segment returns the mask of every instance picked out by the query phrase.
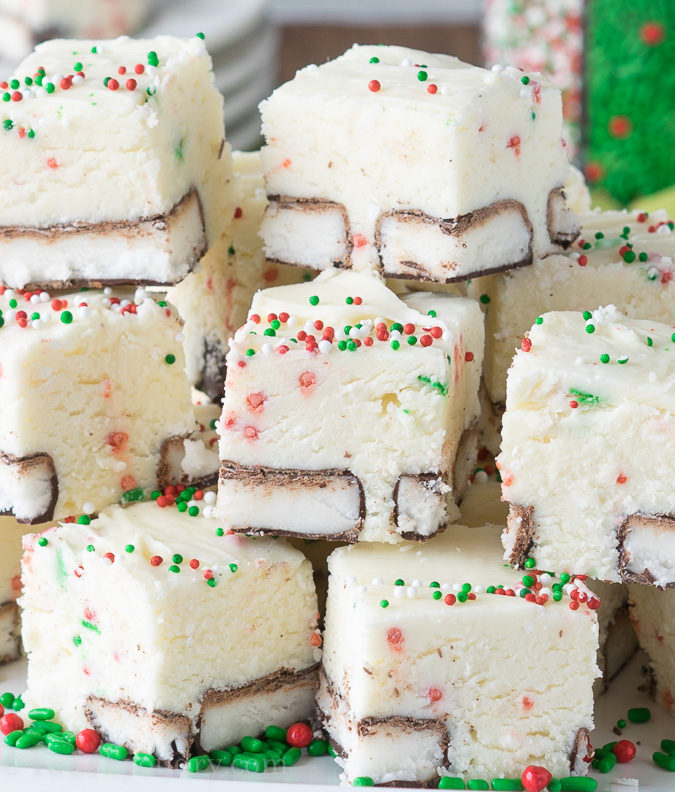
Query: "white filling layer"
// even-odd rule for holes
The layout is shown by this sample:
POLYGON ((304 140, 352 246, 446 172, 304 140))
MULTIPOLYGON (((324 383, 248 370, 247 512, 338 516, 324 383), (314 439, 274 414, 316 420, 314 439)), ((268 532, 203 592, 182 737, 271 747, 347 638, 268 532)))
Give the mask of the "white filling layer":
POLYGON ((421 480, 407 476, 402 476, 398 481, 397 502, 397 531, 401 534, 406 535, 410 534, 425 537, 433 535, 441 528, 445 526, 446 518, 446 503, 445 496, 452 489, 440 479, 428 480, 421 480))
POLYGON ((16 659, 19 655, 20 649, 19 628, 17 606, 13 603, 0 604, 0 662, 10 661, 16 659))
POLYGON ((660 588, 675 584, 675 527, 652 524, 642 521, 639 516, 635 519, 629 521, 629 529, 623 547, 628 557, 627 570, 640 575, 647 569, 654 579, 653 585, 660 588))
POLYGON ((94 226, 57 228, 44 232, 35 229, 4 231, 0 227, 0 280, 12 288, 23 288, 30 284, 47 284, 74 281, 144 283, 173 284, 185 277, 197 262, 206 245, 204 224, 198 196, 193 191, 167 216, 159 219, 142 221, 137 224, 111 228, 94 226))
POLYGON ((268 258, 317 269, 326 269, 337 264, 347 264, 348 245, 347 247, 348 234, 343 213, 340 208, 322 204, 302 203, 287 205, 272 201, 267 208, 260 230, 265 243, 265 252, 268 258))
POLYGON ((54 467, 45 457, 38 457, 25 462, 11 461, 6 458, 0 459, 0 511, 10 512, 18 519, 28 523, 42 518, 55 503, 57 482, 53 481, 54 467))
POLYGON ((380 226, 381 254, 384 274, 388 276, 399 275, 415 278, 420 276, 442 281, 448 281, 465 278, 478 271, 505 267, 525 261, 531 254, 531 229, 517 208, 507 208, 460 232, 450 233, 436 222, 413 217, 390 215, 384 217, 380 226))
POLYGON ((314 706, 315 676, 299 684, 292 682, 272 692, 253 693, 222 704, 215 704, 205 709, 201 716, 200 743, 205 752, 238 743, 245 735, 260 735, 270 723, 285 728, 298 721, 310 719, 314 706))
POLYGON ((221 479, 219 484, 218 503, 219 510, 233 527, 240 530, 257 529, 272 531, 327 536, 341 535, 360 527, 361 511, 361 492, 355 480, 344 476, 328 476, 320 483, 267 484, 256 480, 233 478, 221 479))

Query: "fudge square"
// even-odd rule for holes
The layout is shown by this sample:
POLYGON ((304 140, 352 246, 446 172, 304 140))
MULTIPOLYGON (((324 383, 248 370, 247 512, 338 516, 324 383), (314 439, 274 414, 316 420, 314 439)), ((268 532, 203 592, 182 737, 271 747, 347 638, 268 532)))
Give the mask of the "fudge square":
POLYGON ((224 142, 223 101, 214 84, 210 58, 201 38, 182 39, 164 36, 148 40, 52 40, 40 45, 17 67, 14 77, 0 83, 4 100, 0 117, 5 128, 0 140, 3 182, 12 186, 0 195, 0 280, 15 288, 40 285, 47 288, 125 283, 168 284, 181 280, 221 235, 230 212, 231 156, 224 142))
POLYGON ((484 337, 481 311, 475 301, 463 297, 417 293, 398 298, 375 273, 329 270, 312 282, 264 290, 256 293, 246 324, 236 332, 229 351, 223 412, 219 426, 221 467, 218 500, 221 518, 234 530, 354 542, 358 540, 396 542, 406 538, 423 540, 439 531, 458 513, 453 499, 460 499, 475 456, 478 393, 484 337))
POLYGON ((311 566, 301 553, 282 542, 224 534, 215 520, 146 502, 123 508, 115 505, 87 526, 75 523, 58 526, 24 540, 22 614, 23 638, 28 658, 28 702, 48 702, 67 729, 95 728, 108 741, 123 745, 132 753, 151 753, 163 764, 177 765, 187 760, 196 740, 204 752, 221 748, 264 730, 270 723, 286 726, 312 715, 321 637, 316 629, 317 605, 311 566))
POLYGON ((502 565, 497 526, 456 527, 422 546, 362 544, 339 548, 329 558, 329 587, 318 707, 347 782, 367 776, 377 784, 437 786, 438 774, 471 778, 517 777, 528 764, 545 765, 554 776, 585 775, 590 759, 588 733, 593 727, 593 682, 597 675, 597 598, 573 577, 565 583, 551 574, 530 569, 524 575, 502 565), (521 650, 530 643, 539 647, 535 652, 521 650))
POLYGON ((675 235, 665 210, 652 211, 591 211, 578 216, 582 229, 580 238, 566 254, 549 256, 535 261, 530 268, 473 279, 467 288, 468 295, 480 300, 486 314, 486 344, 484 380, 491 402, 503 410, 506 392, 506 375, 514 353, 523 336, 538 316, 547 311, 560 310, 582 310, 588 305, 613 304, 630 318, 649 318, 663 322, 671 321, 675 312, 675 235))
POLYGON ((531 264, 532 260, 571 243, 578 233, 575 217, 567 208, 563 188, 569 164, 561 137, 561 97, 541 75, 526 75, 515 68, 491 71, 465 64, 455 58, 392 46, 355 46, 332 62, 302 69, 260 105, 266 145, 261 149, 269 204, 262 229, 268 259, 321 269, 333 266, 358 269, 380 268, 385 276, 443 282, 467 279, 475 274, 531 264))
POLYGON ((675 589, 659 590, 652 587, 632 583, 629 587, 630 597, 630 615, 641 647, 650 658, 650 667, 655 685, 654 693, 658 702, 675 717, 675 589))
POLYGON ((185 323, 184 342, 188 379, 200 390, 219 403, 222 399, 229 339, 246 320, 253 295, 258 288, 297 282, 310 279, 307 271, 300 268, 266 263, 258 232, 267 202, 263 181, 260 153, 233 151, 232 156, 234 171, 234 192, 235 204, 227 231, 201 261, 198 269, 168 291, 168 298, 176 307, 185 323))
POLYGON ((612 581, 636 582, 663 587, 675 585, 675 502, 672 483, 675 476, 675 336, 672 325, 626 318, 612 305, 590 312, 552 312, 541 315, 524 339, 509 371, 499 464, 504 498, 511 508, 503 541, 506 561, 521 566, 530 555, 540 567, 612 581))
POLYGON ((0 401, 0 512, 13 514, 20 523, 36 523, 96 512, 121 498, 132 498, 140 491, 183 482, 183 462, 187 462, 193 479, 201 480, 217 473, 217 464, 198 438, 191 435, 197 428, 184 367, 181 322, 175 311, 163 301, 152 300, 141 290, 120 293, 86 292, 63 293, 52 299, 47 292, 20 294, 9 289, 0 289, 0 368, 0 401))

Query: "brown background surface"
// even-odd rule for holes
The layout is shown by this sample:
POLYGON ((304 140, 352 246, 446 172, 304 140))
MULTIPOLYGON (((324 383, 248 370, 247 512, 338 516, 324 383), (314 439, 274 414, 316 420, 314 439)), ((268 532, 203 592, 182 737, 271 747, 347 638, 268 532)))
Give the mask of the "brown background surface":
POLYGON ((288 25, 281 28, 280 63, 279 82, 283 82, 293 77, 297 69, 311 63, 319 64, 336 57, 355 43, 368 44, 396 44, 433 52, 441 52, 454 55, 464 61, 475 64, 482 64, 479 42, 479 28, 472 25, 453 25, 440 24, 421 26, 351 26, 329 25, 288 25))

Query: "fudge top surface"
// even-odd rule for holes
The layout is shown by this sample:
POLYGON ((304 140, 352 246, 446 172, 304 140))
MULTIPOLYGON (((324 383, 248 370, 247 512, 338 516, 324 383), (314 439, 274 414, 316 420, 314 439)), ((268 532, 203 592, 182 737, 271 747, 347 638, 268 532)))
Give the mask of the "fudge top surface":
POLYGON ((625 406, 647 406, 672 416, 675 402, 675 327, 655 321, 628 319, 612 305, 589 311, 556 311, 543 314, 527 333, 524 347, 517 351, 507 378, 507 409, 539 410, 543 407, 568 415, 571 406, 580 416, 588 416, 588 410, 625 406))
MULTIPOLYGON (((406 338, 415 337, 415 347, 448 351, 455 344, 454 332, 442 318, 442 314, 456 312, 458 319, 473 312, 476 306, 475 301, 454 295, 437 294, 427 300, 429 313, 422 313, 392 292, 377 273, 333 270, 326 270, 311 282, 270 288, 258 291, 254 296, 246 324, 235 334, 235 342, 260 346, 264 343, 281 344, 302 331, 312 334, 319 340, 327 327, 334 328, 336 341, 344 339, 377 338, 377 327, 384 324, 387 332, 386 344, 388 348, 394 339, 398 339, 402 347, 411 345, 406 338), (429 346, 422 340, 422 336, 428 336, 429 346), (344 333, 347 327, 352 329, 352 333, 344 333)), ((412 303, 419 303, 414 293, 410 298, 412 303)))
MULTIPOLYGON (((516 68, 509 67, 490 70, 468 64, 450 55, 429 53, 399 46, 356 44, 341 56, 320 66, 310 65, 299 70, 293 79, 274 91, 273 98, 285 99, 289 96, 319 98, 329 101, 351 99, 360 102, 367 98, 371 101, 401 103, 407 107, 412 105, 445 113, 450 107, 458 111, 477 102, 488 102, 499 96, 531 103, 533 89, 537 92, 538 102, 542 92, 560 93, 541 75, 528 75, 516 68), (369 84, 374 79, 380 84, 374 92, 369 84)), ((344 112, 336 105, 335 113, 344 112)))
POLYGON ((595 598, 581 579, 532 569, 516 570, 505 564, 502 557, 503 551, 499 539, 500 527, 491 524, 473 528, 453 524, 443 533, 420 545, 411 543, 396 545, 361 543, 338 548, 327 559, 332 585, 349 587, 357 598, 363 598, 379 608, 399 607, 422 608, 431 604, 448 612, 445 598, 449 593, 460 600, 452 604, 469 607, 505 604, 539 607, 536 602, 527 600, 521 590, 531 591, 534 596, 547 595, 545 606, 570 604, 570 594, 576 589, 584 593, 587 601, 595 598), (457 595, 463 591, 468 595, 464 600, 457 595), (560 600, 553 597, 560 590, 560 600), (543 584, 539 589, 533 587, 538 583, 543 584))
POLYGON ((78 333, 87 328, 136 319, 149 320, 161 326, 182 324, 176 312, 160 296, 151 296, 142 289, 98 290, 87 290, 68 292, 59 292, 54 296, 47 292, 20 292, 0 286, 0 319, 0 334, 7 335, 21 334, 25 342, 27 338, 24 334, 28 331, 32 338, 41 340, 45 338, 61 338, 73 333, 78 333))
POLYGON ((305 559, 302 553, 281 540, 249 537, 224 533, 218 520, 204 517, 200 514, 192 517, 188 511, 180 512, 174 507, 159 507, 156 502, 142 502, 125 507, 115 506, 103 512, 88 525, 76 523, 61 523, 40 534, 29 534, 24 539, 24 548, 39 552, 56 546, 57 550, 85 563, 90 558, 100 558, 111 552, 116 563, 121 563, 136 576, 143 574, 157 579, 174 578, 183 578, 187 575, 206 584, 205 571, 211 571, 215 577, 231 577, 234 582, 241 573, 264 577, 266 569, 278 564, 287 564, 296 569, 305 559), (40 539, 47 539, 47 545, 40 545, 40 539), (153 563, 152 558, 161 559, 161 563, 153 563), (172 565, 179 568, 169 570, 172 565))
MULTIPOLYGON (((185 38, 162 36, 151 39, 134 39, 124 36, 116 39, 102 40, 54 39, 40 44, 16 68, 13 76, 2 82, 1 94, 11 98, 3 103, 3 118, 7 129, 7 119, 35 130, 35 136, 40 135, 40 124, 50 119, 63 123, 74 120, 72 113, 86 113, 87 117, 105 118, 108 114, 125 115, 144 105, 148 112, 156 106, 151 98, 176 81, 187 64, 198 59, 206 59, 210 70, 210 59, 203 40, 199 37, 185 38)), ((91 134, 95 139, 96 129, 92 127, 91 134)), ((128 122, 132 123, 134 116, 128 115, 128 122)), ((194 79, 188 87, 195 89, 194 79)))

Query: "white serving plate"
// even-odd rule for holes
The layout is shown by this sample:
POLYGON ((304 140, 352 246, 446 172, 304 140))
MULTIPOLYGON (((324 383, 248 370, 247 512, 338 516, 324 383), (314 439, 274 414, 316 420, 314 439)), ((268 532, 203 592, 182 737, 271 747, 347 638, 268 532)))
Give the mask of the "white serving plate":
MULTIPOLYGON (((130 761, 119 762, 96 755, 56 755, 43 746, 23 751, 6 746, 3 741, 0 745, 0 789, 15 792, 93 792, 171 792, 178 789, 178 785, 220 782, 219 788, 231 792, 289 792, 289 785, 302 785, 321 792, 330 792, 339 784, 338 767, 329 757, 313 758, 305 756, 292 768, 276 768, 259 775, 231 768, 213 768, 198 774, 162 768, 139 768, 130 761)), ((675 739, 675 721, 637 689, 644 679, 639 670, 645 661, 644 655, 638 654, 614 682, 609 692, 599 698, 596 716, 597 727, 592 736, 593 743, 598 746, 618 738, 611 732, 618 718, 625 717, 629 707, 648 706, 652 712, 652 719, 646 724, 628 724, 622 736, 636 743, 639 754, 630 764, 617 764, 612 772, 603 775, 592 772, 599 782, 597 792, 634 792, 639 787, 627 779, 638 779, 640 792, 673 792, 675 788, 675 774, 660 769, 653 764, 651 757, 663 738, 675 739)), ((20 661, 0 668, 0 691, 10 690, 16 694, 25 688, 25 663, 20 661)))

